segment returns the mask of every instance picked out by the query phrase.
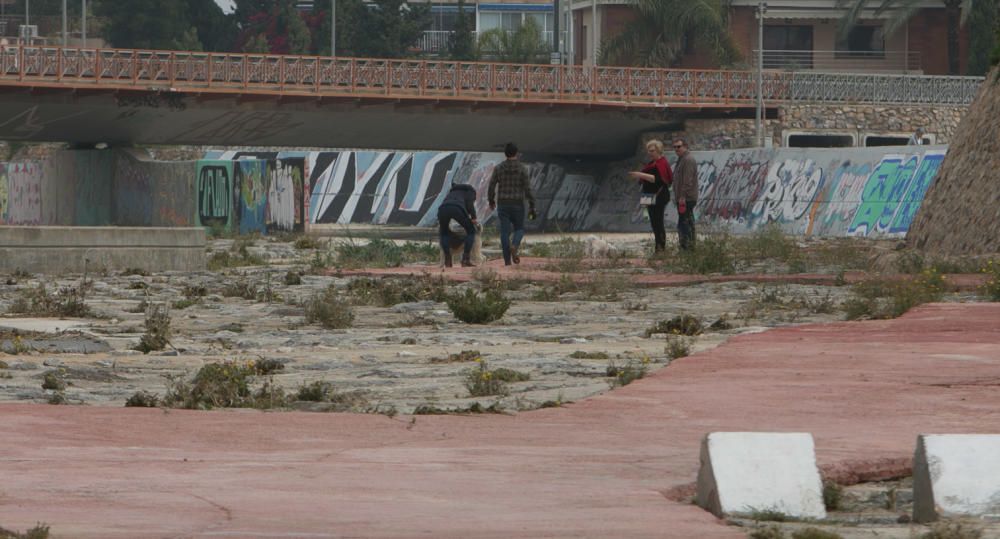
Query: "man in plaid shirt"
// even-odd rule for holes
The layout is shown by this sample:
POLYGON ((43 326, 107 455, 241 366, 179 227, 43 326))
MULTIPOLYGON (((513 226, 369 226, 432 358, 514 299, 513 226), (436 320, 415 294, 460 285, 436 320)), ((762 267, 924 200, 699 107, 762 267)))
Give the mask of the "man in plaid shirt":
POLYGON ((512 142, 505 145, 506 160, 494 168, 488 187, 488 201, 491 209, 496 209, 500 224, 500 238, 505 265, 519 264, 520 260, 518 250, 524 236, 525 209, 524 204, 526 199, 529 204, 529 218, 535 219, 535 201, 530 184, 530 177, 526 167, 519 162, 519 154, 517 146, 512 142), (513 230, 513 244, 510 236, 513 230))

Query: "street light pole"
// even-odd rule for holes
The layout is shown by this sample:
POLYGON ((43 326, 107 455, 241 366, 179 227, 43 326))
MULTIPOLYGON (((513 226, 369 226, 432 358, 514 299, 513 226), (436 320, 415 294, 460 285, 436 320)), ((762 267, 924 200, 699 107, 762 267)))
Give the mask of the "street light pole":
POLYGON ((592 5, 592 22, 591 26, 592 48, 592 63, 595 68, 598 64, 598 60, 597 56, 598 52, 598 21, 597 23, 598 15, 597 0, 593 0, 592 5))
POLYGON ((764 18, 767 8, 767 3, 762 1, 758 3, 757 11, 758 19, 758 47, 757 70, 757 100, 755 124, 757 140, 759 147, 764 147, 764 141, 763 118, 764 114, 763 101, 763 38, 764 18))
POLYGON ((331 0, 331 57, 336 57, 336 0, 331 0))
POLYGON ((62 0, 62 43, 63 47, 68 47, 68 28, 67 5, 67 0, 62 0))
POLYGON ((87 46, 87 0, 81 0, 82 4, 82 24, 81 35, 83 43, 83 47, 87 46))

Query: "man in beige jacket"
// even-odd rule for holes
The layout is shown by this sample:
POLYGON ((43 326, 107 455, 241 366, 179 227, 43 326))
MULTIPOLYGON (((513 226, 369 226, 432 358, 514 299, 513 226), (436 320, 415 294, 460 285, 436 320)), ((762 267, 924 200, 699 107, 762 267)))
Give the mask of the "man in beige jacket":
POLYGON ((697 164, 691 152, 685 139, 674 139, 673 148, 678 156, 678 160, 674 168, 674 181, 673 185, 678 214, 678 223, 679 245, 682 250, 689 250, 695 247, 695 232, 694 209, 697 203, 698 191, 698 183, 697 164))

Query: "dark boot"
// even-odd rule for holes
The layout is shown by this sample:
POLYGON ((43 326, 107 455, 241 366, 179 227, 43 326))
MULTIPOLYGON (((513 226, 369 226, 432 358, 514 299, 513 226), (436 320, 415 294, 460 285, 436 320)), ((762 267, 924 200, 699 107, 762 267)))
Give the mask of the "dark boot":
POLYGON ((450 251, 451 250, 445 250, 443 251, 444 257, 444 264, 446 268, 450 268, 453 266, 452 255, 450 251))
POLYGON ((511 259, 514 264, 519 264, 520 262, 520 258, 518 254, 519 248, 518 246, 512 246, 510 251, 511 253, 511 259))
POLYGON ((461 261, 461 266, 464 267, 475 267, 475 266, 468 257, 463 257, 461 261))

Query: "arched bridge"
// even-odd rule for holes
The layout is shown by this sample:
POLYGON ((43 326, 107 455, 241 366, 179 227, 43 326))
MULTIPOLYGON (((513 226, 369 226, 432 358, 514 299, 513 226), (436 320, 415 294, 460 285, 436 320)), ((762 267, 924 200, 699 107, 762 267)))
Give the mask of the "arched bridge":
MULTIPOLYGON (((14 140, 127 143, 481 150, 495 150, 506 140, 517 140, 527 150, 550 154, 621 155, 632 153, 639 132, 664 127, 695 111, 710 109, 739 113, 755 106, 757 78, 754 71, 697 70, 504 64, 434 60, 403 60, 22 46, 0 47, 0 139, 14 140)), ((768 107, 784 103, 967 104, 974 98, 982 78, 764 71, 763 96, 768 107)))

